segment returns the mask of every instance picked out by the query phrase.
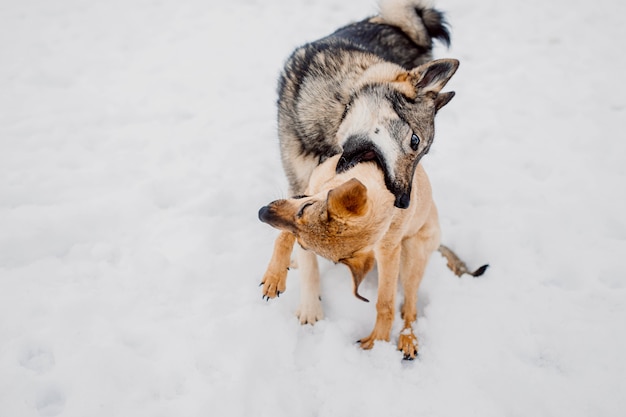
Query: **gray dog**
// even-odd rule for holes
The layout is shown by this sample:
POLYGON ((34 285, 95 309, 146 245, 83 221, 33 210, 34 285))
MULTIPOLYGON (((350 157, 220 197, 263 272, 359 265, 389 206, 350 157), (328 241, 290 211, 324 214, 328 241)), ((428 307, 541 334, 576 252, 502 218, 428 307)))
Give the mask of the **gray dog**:
POLYGON ((449 44, 449 33, 442 13, 428 6, 424 0, 381 0, 379 15, 345 26, 329 36, 296 49, 287 62, 279 80, 278 123, 282 161, 289 183, 291 195, 301 195, 306 188, 314 168, 332 156, 342 154, 336 168, 338 174, 360 162, 373 160, 382 168, 387 189, 395 196, 394 206, 406 209, 410 202, 412 180, 418 161, 428 152, 434 137, 434 119, 436 112, 452 99, 454 92, 439 93, 458 68, 458 61, 453 59, 431 60, 433 39, 449 44))

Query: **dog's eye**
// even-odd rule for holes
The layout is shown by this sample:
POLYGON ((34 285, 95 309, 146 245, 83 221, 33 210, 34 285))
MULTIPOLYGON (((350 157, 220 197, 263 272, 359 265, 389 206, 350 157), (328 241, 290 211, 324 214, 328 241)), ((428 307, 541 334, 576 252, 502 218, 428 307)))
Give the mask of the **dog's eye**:
POLYGON ((415 151, 417 150, 420 142, 420 140, 419 136, 414 133, 413 133, 411 138, 411 142, 410 144, 411 148, 415 151))
POLYGON ((312 202, 307 202, 300 208, 296 215, 296 218, 300 218, 303 216, 304 212, 305 209, 313 204, 312 202))

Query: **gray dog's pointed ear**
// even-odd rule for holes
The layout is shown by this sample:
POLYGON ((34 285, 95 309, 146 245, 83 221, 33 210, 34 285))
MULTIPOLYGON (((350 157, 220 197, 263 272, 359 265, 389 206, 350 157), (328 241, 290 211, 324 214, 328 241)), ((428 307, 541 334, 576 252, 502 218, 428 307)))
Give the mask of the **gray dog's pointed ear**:
POLYGON ((442 93, 438 94, 435 100, 435 104, 436 110, 437 111, 450 102, 451 99, 455 96, 455 92, 451 90, 451 92, 442 93))
POLYGON ((359 216, 365 213, 367 201, 367 189, 357 178, 353 178, 336 188, 328 192, 327 201, 327 207, 329 216, 344 217, 359 216))
MULTIPOLYGON (((425 94, 430 92, 439 93, 441 90, 455 73, 459 65, 459 61, 455 59, 438 59, 419 66, 411 71, 411 75, 415 86, 416 86, 418 94, 425 94)), ((447 102, 442 104, 443 107, 447 102)), ((448 102, 451 97, 449 97, 448 102)))

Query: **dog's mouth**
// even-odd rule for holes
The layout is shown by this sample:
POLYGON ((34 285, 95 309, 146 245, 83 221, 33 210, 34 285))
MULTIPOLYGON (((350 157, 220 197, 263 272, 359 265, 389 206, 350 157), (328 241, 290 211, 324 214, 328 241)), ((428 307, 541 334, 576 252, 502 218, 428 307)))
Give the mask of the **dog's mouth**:
POLYGON ((376 153, 372 150, 368 150, 370 151, 367 151, 360 156, 360 160, 363 161, 367 161, 376 160, 378 159, 376 153))
POLYGON ((393 179, 389 168, 384 162, 385 160, 381 152, 376 145, 364 138, 356 137, 352 137, 345 141, 343 154, 339 160, 336 169, 337 174, 342 173, 352 168, 359 163, 371 161, 375 162, 383 172, 386 187, 395 196, 394 206, 400 208, 405 209, 409 207, 410 200, 412 177, 408 182, 408 186, 404 186, 393 179))
POLYGON ((366 147, 361 149, 358 148, 354 149, 344 148, 344 152, 338 162, 336 169, 337 174, 342 173, 352 168, 359 163, 363 162, 372 161, 376 162, 379 167, 384 171, 386 170, 382 160, 382 157, 374 145, 366 145, 366 147))

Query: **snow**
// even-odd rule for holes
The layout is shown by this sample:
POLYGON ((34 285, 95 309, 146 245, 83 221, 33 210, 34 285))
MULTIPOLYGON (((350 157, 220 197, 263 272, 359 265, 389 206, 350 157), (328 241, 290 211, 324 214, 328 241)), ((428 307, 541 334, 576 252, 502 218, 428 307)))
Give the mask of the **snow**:
MULTIPOLYGON (((392 341, 363 352, 354 342, 370 332, 375 316, 374 305, 353 298, 348 268, 321 262, 325 319, 314 326, 300 326, 294 316, 299 296, 298 270, 290 271, 285 295, 265 303, 257 286, 268 262, 276 232, 256 219, 259 207, 286 194, 275 132, 275 83, 282 63, 295 46, 325 35, 343 24, 374 13, 375 2, 317 0, 263 1, 140 0, 97 2, 64 0, 7 2, 0 6, 0 411, 0 416, 405 416, 621 416, 626 408, 626 332, 626 202, 625 185, 626 59, 622 52, 626 3, 615 0, 580 2, 438 0, 452 26, 452 48, 437 47, 435 56, 459 58, 461 67, 447 88, 458 94, 438 115, 436 141, 423 162, 432 180, 445 242, 474 269, 486 262, 492 264, 483 278, 456 278, 434 254, 420 289, 418 324, 419 359, 407 363, 392 341)), ((375 301, 377 279, 372 274, 361 286, 363 295, 375 301)), ((392 338, 402 329, 397 319, 392 338)))

